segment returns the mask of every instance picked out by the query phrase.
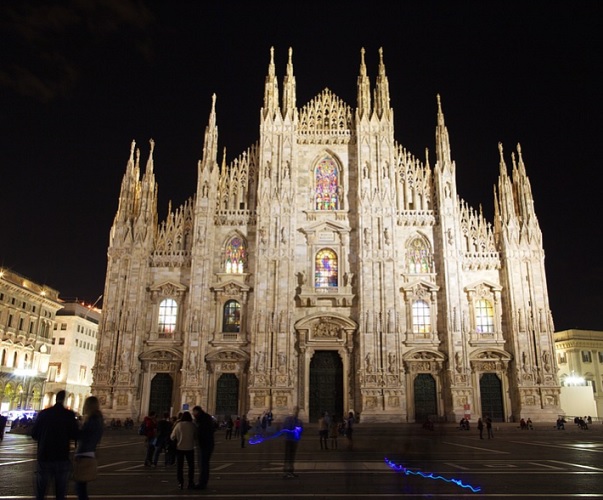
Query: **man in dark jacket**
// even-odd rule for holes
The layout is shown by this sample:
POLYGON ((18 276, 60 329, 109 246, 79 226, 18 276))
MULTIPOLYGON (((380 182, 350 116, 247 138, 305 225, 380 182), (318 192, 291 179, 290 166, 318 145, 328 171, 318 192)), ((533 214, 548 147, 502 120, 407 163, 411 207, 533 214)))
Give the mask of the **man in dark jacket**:
POLYGON ((36 500, 44 500, 49 481, 54 477, 56 500, 64 500, 66 496, 68 481, 71 470, 71 463, 69 458, 70 446, 70 441, 77 439, 78 427, 75 413, 67 409, 63 406, 66 395, 65 391, 59 391, 56 396, 56 405, 40 412, 32 428, 32 438, 38 442, 37 453, 36 492, 36 500))
POLYGON ((194 487, 197 489, 206 489, 209 477, 210 464, 210 460, 214 447, 214 440, 215 424, 213 419, 210 415, 203 411, 200 406, 195 406, 192 411, 198 431, 199 460, 198 458, 200 472, 199 477, 199 483, 194 487))

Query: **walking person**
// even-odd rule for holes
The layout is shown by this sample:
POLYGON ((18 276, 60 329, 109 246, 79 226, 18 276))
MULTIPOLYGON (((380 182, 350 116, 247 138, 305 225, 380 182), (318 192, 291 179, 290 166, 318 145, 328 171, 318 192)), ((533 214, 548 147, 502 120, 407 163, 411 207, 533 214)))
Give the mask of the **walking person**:
POLYGON ((170 436, 172 430, 172 426, 169 412, 165 412, 163 415, 163 419, 157 423, 157 433, 154 445, 154 451, 152 463, 153 468, 157 466, 160 453, 163 451, 165 452, 164 463, 167 468, 168 462, 168 452, 167 448, 169 444, 170 436))
POLYGON ((486 419, 486 426, 488 439, 493 439, 492 420, 490 416, 487 416, 486 419))
POLYGON ((71 440, 76 440, 78 435, 78 427, 75 413, 64 407, 66 392, 62 390, 57 393, 55 405, 40 412, 33 426, 31 435, 33 439, 37 441, 36 500, 44 500, 49 481, 54 479, 56 500, 65 500, 69 476, 72 468, 69 456, 71 440))
POLYGON ((195 423, 197 427, 197 442, 199 450, 199 482, 195 485, 195 489, 206 489, 208 484, 210 467, 210 461, 214 448, 215 443, 214 438, 215 426, 213 418, 199 406, 193 407, 193 414, 195 418, 195 423))
POLYGON ((176 441, 177 477, 179 488, 183 490, 184 480, 184 461, 186 458, 188 470, 188 480, 187 489, 194 489, 194 457, 195 445, 197 438, 197 427, 193 422, 190 412, 185 411, 181 419, 174 427, 171 434, 171 439, 176 441))
POLYGON ((479 432, 480 439, 483 439, 483 432, 484 424, 481 418, 479 418, 477 423, 477 427, 479 432))
POLYGON ((298 417, 299 413, 299 408, 295 406, 292 413, 284 420, 283 429, 285 432, 285 448, 284 471, 284 478, 288 479, 291 478, 298 477, 294 470, 295 457, 299 439, 300 439, 303 428, 301 421, 298 417))
MULTIPOLYGON (((94 396, 89 396, 85 401, 83 407, 83 424, 78 435, 77 446, 74 456, 75 460, 87 460, 96 458, 96 448, 102 437, 104 426, 103 417, 98 398, 94 396)), ((78 496, 78 500, 89 500, 87 489, 87 482, 83 481, 78 481, 76 477, 76 491, 78 496)))

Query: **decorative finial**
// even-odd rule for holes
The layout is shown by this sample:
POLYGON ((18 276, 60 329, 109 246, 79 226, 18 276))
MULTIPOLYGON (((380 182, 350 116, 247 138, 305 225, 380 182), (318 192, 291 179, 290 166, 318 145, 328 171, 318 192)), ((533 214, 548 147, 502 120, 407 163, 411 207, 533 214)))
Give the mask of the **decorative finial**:
POLYGON ((273 45, 270 49, 270 64, 274 64, 274 48, 273 45))
POLYGON ((155 145, 155 141, 151 138, 149 141, 150 147, 150 152, 152 156, 154 149, 155 145))

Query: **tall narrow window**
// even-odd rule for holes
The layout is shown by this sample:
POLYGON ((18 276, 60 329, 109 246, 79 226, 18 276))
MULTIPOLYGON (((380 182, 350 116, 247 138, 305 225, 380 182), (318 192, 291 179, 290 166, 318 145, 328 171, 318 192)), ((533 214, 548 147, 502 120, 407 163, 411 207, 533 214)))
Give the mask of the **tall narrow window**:
POLYGON ((230 300, 224 305, 223 316, 223 332, 240 332, 240 303, 234 300, 230 300))
POLYGON ((431 270, 431 253, 425 241, 421 238, 417 237, 411 241, 407 251, 407 264, 408 272, 412 274, 425 273, 429 273, 431 270))
POLYGON ((424 334, 431 333, 431 317, 429 304, 424 301, 420 300, 416 301, 412 304, 412 315, 413 333, 420 334, 424 334))
POLYGON ((318 164, 315 170, 315 206, 316 210, 335 210, 339 209, 339 196, 340 188, 338 178, 338 169, 336 164, 330 156, 325 156, 318 164))
POLYGON ((237 236, 232 238, 226 247, 225 264, 225 273, 242 273, 246 271, 247 263, 247 251, 245 241, 237 236))
POLYGON ((177 304, 175 300, 171 299, 165 299, 160 303, 159 310, 158 328, 160 333, 172 333, 176 330, 177 312, 177 304))
POLYGON ((330 249, 322 249, 317 253, 315 261, 315 287, 338 287, 338 266, 336 253, 330 249))
POLYGON ((478 333, 494 333, 494 312, 493 307, 490 301, 484 299, 476 300, 475 307, 476 331, 478 333))

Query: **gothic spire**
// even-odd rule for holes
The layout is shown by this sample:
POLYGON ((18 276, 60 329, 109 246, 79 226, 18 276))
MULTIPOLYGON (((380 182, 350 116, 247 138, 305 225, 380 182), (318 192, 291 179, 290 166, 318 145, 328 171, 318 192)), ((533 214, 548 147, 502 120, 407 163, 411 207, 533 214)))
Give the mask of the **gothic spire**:
POLYGON ((437 104, 438 108, 437 115, 436 140, 436 162, 439 163, 441 167, 451 164, 451 155, 448 132, 445 124, 444 115, 442 109, 440 95, 437 93, 437 104))
POLYGON ((383 49, 379 48, 379 58, 380 58, 378 75, 376 81, 374 104, 376 113, 379 118, 385 117, 389 117, 390 107, 389 85, 385 70, 385 67, 383 59, 383 49))
POLYGON ((263 115, 264 119, 268 116, 274 117, 279 108, 278 101, 278 85, 275 72, 274 55, 274 47, 271 47, 270 52, 270 61, 268 69, 268 74, 266 78, 265 85, 263 115))
POLYGON ((357 105, 358 115, 361 119, 364 116, 370 116, 371 109, 370 88, 370 81, 367 75, 367 71, 365 63, 365 49, 361 48, 361 57, 360 70, 357 85, 357 105))
POLYGON ((286 74, 283 85, 284 86, 283 93, 283 116, 292 115, 296 107, 296 83, 293 71, 292 54, 293 50, 290 46, 288 53, 288 60, 286 74))
POLYGON ((202 169, 209 166, 211 170, 217 161, 218 137, 218 129, 216 123, 216 96, 215 92, 212 96, 212 105, 208 123, 205 132, 203 151, 202 169))

